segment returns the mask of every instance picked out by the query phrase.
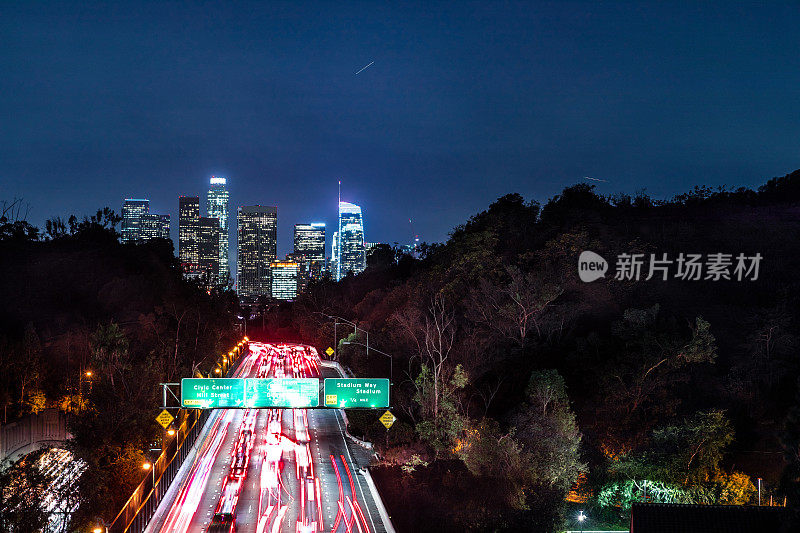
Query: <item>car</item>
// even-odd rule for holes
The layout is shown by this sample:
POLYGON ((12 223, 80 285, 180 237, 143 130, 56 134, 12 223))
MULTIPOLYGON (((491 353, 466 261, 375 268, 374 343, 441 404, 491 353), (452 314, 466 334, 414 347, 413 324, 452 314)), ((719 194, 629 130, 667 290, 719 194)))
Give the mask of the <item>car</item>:
POLYGON ((223 512, 216 512, 212 518, 208 531, 210 533, 235 533, 235 517, 233 513, 223 512))

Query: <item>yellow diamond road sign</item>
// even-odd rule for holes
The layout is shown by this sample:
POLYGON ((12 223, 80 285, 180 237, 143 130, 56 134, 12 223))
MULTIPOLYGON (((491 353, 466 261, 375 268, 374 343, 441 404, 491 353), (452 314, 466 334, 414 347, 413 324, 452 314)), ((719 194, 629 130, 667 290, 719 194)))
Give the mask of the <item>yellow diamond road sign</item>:
POLYGON ((171 424, 174 419, 174 417, 165 409, 156 417, 156 421, 165 429, 171 424))
POLYGON ((329 357, 333 355, 335 353, 333 349, 334 348, 328 347, 325 351, 325 352, 329 357))
POLYGON ((387 430, 391 427, 396 420, 396 418, 391 412, 387 410, 379 419, 382 424, 387 428, 387 430))

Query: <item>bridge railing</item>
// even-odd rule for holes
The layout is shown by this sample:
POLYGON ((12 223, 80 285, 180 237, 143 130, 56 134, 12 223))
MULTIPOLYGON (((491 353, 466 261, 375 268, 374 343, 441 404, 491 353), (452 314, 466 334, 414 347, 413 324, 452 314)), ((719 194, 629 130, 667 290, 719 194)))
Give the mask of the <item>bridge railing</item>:
POLYGON ((180 410, 177 418, 183 422, 177 428, 175 437, 152 465, 152 474, 146 477, 135 490, 110 527, 109 532, 120 533, 128 532, 135 533, 143 532, 156 510, 166 492, 175 478, 181 466, 188 455, 209 415, 210 411, 206 410, 180 410))

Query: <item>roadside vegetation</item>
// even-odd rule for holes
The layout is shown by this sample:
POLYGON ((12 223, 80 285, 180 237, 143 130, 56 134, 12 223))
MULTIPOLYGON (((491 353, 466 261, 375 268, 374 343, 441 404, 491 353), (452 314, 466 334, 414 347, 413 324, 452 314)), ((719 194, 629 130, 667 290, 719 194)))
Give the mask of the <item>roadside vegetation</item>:
MULTIPOLYGON (((210 370, 215 358, 239 339, 236 328, 238 304, 232 291, 210 292, 182 279, 170 240, 154 240, 141 245, 120 245, 116 228, 120 218, 107 208, 90 217, 48 220, 43 232, 14 215, 20 211, 9 203, 0 222, 0 294, 4 295, 0 311, 0 392, 6 421, 54 407, 67 414, 68 427, 74 438, 67 447, 88 466, 79 481, 77 494, 68 495, 80 503, 68 530, 88 531, 100 519, 110 523, 145 475, 142 467, 149 449, 159 447, 164 432, 153 420, 161 401, 159 384, 210 370)), ((16 525, 10 531, 37 531, 27 514, 40 507, 43 491, 25 491, 24 505, 2 506, 0 519, 16 525)), ((33 478, 30 469, 18 468, 6 472, 20 487, 39 481, 33 478)))
POLYGON ((367 270, 358 276, 315 284, 298 302, 266 310, 265 336, 315 344, 321 351, 334 343, 333 315, 358 324, 358 332, 340 321, 338 353, 342 363, 361 376, 388 376, 388 359, 360 346, 368 329, 370 346, 394 355, 393 413, 400 418, 388 432, 377 420, 380 412, 350 413, 352 431, 376 443, 382 462, 373 470, 400 530, 420 530, 435 522, 440 531, 524 530, 549 531, 575 524, 574 509, 584 510, 597 523, 626 525, 631 501, 736 504, 755 503, 757 478, 762 478, 762 501, 797 503, 798 478, 797 381, 800 376, 798 325, 798 203, 800 199, 800 172, 771 180, 756 191, 699 188, 663 202, 643 194, 604 197, 586 183, 570 187, 542 205, 515 194, 504 196, 454 230, 445 244, 423 245, 417 258, 402 254, 397 247, 379 247, 369 257, 367 270), (665 254, 760 254, 764 257, 757 281, 650 279, 645 265, 640 280, 615 280, 614 259, 620 253, 665 254), (612 262, 607 276, 590 284, 578 280, 576 259, 583 250, 592 250, 612 262))

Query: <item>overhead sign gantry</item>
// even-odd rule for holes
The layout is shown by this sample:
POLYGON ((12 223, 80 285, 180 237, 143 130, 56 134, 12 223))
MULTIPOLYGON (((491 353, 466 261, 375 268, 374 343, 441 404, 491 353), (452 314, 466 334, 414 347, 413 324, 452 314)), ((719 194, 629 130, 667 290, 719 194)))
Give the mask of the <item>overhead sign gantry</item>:
MULTIPOLYGON (((320 406, 320 387, 318 378, 186 378, 181 381, 181 407, 192 409, 241 408, 314 408, 320 406)), ((324 407, 339 408, 361 408, 372 409, 389 407, 390 379, 380 378, 351 378, 335 379, 325 378, 324 383, 324 407)))

